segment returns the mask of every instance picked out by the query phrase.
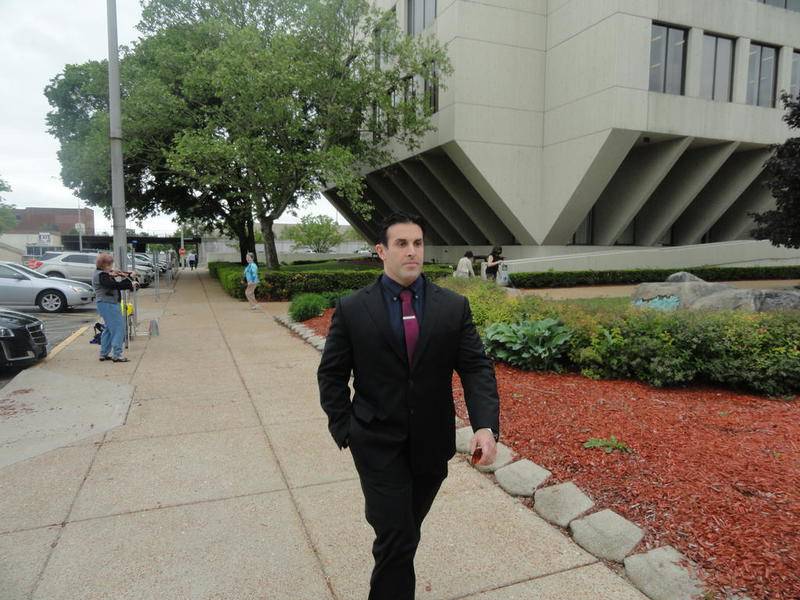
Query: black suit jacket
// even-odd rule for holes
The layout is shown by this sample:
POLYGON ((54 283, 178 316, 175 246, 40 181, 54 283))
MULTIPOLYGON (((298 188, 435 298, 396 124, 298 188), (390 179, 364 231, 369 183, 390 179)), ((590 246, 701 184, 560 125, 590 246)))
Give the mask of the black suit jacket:
POLYGON ((334 314, 318 371, 321 404, 328 417, 330 431, 339 448, 349 446, 358 466, 377 472, 408 446, 412 471, 418 473, 446 471, 446 463, 455 453, 454 405, 452 395, 452 377, 454 370, 460 374, 473 430, 488 427, 499 433, 499 402, 493 365, 486 356, 472 319, 469 304, 466 298, 426 280, 424 312, 413 364, 409 365, 403 343, 391 329, 381 288, 380 280, 340 300, 334 314), (351 373, 353 377, 353 397, 348 386, 351 373))

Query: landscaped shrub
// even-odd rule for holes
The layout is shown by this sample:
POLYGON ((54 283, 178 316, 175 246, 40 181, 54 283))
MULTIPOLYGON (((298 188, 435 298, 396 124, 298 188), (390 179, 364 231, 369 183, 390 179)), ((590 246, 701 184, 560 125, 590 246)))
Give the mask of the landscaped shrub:
POLYGON ((517 367, 529 370, 560 370, 559 360, 564 353, 571 335, 570 330, 554 318, 508 324, 504 323, 496 323, 487 327, 485 333, 485 344, 487 353, 491 356, 517 367))
POLYGON ((336 306, 336 302, 342 297, 352 294, 354 290, 350 289, 342 290, 330 292, 324 292, 320 294, 326 300, 328 308, 332 308, 336 306))
POLYGON ((328 306, 328 300, 320 294, 300 294, 293 299, 289 308, 289 316, 295 321, 301 322, 322 315, 324 311, 328 306))
POLYGON ((491 323, 510 323, 517 320, 517 301, 510 298, 504 290, 493 283, 475 279, 471 280, 451 277, 437 281, 437 283, 464 296, 469 300, 473 321, 480 332, 491 323))
POLYGON ((706 267, 663 269, 643 269, 596 271, 552 271, 509 273, 511 285, 517 288, 533 288, 566 287, 592 285, 635 284, 646 282, 662 282, 671 274, 678 271, 687 271, 707 281, 724 281, 770 279, 793 279, 800 278, 800 266, 776 266, 774 267, 706 267))
MULTIPOLYGON (((256 299, 267 301, 288 300, 301 293, 315 293, 332 292, 345 289, 357 289, 373 283, 382 271, 373 269, 337 267, 336 269, 325 270, 318 264, 312 265, 289 266, 276 270, 259 269, 260 283, 255 291, 256 299)), ((241 282, 243 267, 236 263, 211 263, 210 270, 219 280, 226 292, 235 297, 243 299, 244 286, 241 282)), ((424 265, 424 271, 427 276, 435 280, 453 274, 449 265, 424 265)))

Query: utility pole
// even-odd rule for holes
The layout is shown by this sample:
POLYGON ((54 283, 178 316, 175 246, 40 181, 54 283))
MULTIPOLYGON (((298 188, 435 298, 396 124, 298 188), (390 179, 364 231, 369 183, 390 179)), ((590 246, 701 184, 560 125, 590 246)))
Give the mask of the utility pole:
POLYGON ((80 198, 78 200, 78 224, 77 229, 79 237, 79 251, 83 252, 82 241, 83 228, 81 207, 80 198))
POLYGON ((109 82, 110 147, 112 194, 113 248, 116 265, 118 269, 127 269, 127 241, 125 220, 126 214, 124 191, 122 143, 120 85, 117 25, 116 0, 107 0, 108 39, 109 57, 108 66, 109 82))

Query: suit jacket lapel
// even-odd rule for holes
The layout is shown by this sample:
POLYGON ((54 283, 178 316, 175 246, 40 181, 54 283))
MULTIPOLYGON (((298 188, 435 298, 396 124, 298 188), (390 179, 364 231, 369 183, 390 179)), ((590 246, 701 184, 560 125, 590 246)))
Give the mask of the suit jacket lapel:
POLYGON ((380 280, 367 289, 366 297, 364 301, 367 311, 374 323, 376 328, 383 336, 387 342, 397 355, 400 360, 407 362, 406 352, 402 345, 400 340, 394 334, 391 328, 381 287, 380 280))
POLYGON ((434 285, 426 277, 425 284, 425 303, 420 334, 414 353, 413 364, 411 368, 412 371, 419 362, 420 358, 431 339, 433 330, 435 329, 439 311, 441 307, 440 289, 434 285))

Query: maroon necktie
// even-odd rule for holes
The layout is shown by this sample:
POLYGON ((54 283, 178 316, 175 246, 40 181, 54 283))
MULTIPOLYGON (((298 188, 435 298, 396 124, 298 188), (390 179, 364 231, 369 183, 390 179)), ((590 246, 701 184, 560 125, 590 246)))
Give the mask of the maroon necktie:
POLYGON ((400 296, 402 308, 402 316, 406 347, 409 363, 410 366, 413 361, 414 352, 419 335, 419 325, 412 304, 412 291, 405 289, 400 292, 400 296))

